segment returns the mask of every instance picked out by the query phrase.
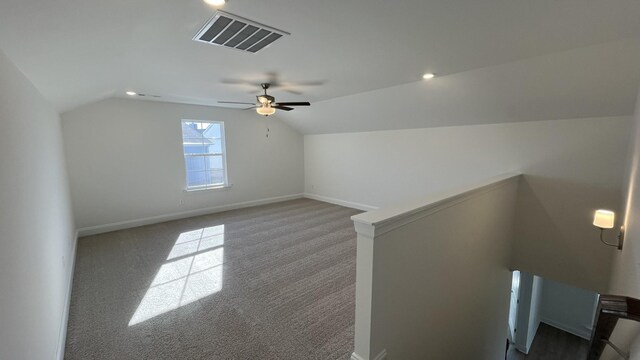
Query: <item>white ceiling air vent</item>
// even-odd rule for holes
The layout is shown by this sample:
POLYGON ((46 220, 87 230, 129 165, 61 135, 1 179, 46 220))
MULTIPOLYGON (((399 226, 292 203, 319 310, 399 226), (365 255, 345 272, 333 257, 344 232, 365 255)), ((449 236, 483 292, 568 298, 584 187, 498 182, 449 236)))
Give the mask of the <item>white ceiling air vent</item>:
POLYGON ((214 15, 193 38, 194 41, 202 42, 236 49, 255 53, 272 43, 283 36, 291 34, 284 31, 273 28, 223 11, 217 11, 214 15))

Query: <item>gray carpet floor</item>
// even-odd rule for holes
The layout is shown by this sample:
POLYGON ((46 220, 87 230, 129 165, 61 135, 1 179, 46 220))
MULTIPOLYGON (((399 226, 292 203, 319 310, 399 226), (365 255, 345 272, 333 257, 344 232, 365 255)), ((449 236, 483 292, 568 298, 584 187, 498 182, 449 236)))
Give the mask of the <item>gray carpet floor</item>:
POLYGON ((174 221, 81 238, 78 245, 70 311, 65 359, 348 359, 353 349, 354 328, 356 235, 350 217, 359 211, 307 199, 285 202, 174 221))

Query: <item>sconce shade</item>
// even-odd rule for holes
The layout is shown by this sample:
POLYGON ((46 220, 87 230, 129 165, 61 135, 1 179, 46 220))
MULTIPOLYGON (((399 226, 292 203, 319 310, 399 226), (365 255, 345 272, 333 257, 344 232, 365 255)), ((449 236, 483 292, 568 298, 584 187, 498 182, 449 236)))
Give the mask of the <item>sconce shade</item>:
POLYGON ((605 229, 610 229, 614 227, 615 214, 613 211, 605 210, 596 210, 594 217, 593 225, 600 228, 605 229))

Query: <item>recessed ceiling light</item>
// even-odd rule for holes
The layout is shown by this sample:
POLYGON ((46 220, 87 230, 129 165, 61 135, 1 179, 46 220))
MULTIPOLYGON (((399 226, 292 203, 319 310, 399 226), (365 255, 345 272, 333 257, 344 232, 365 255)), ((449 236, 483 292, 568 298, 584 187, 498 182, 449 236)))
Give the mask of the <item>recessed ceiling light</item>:
POLYGON ((130 96, 134 96, 138 94, 137 93, 133 91, 127 91, 126 94, 130 96))
POLYGON ((423 79, 427 80, 432 79, 435 77, 435 74, 431 73, 426 73, 423 75, 423 79))
POLYGON ((212 6, 221 6, 225 4, 226 2, 226 0, 204 0, 204 2, 212 6))

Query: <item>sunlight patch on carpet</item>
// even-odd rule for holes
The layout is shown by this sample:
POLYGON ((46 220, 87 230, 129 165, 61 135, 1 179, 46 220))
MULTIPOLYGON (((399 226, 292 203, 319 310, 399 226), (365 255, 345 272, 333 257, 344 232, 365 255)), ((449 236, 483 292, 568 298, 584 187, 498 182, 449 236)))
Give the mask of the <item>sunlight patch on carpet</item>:
POLYGON ((135 325, 152 318, 211 295, 221 290, 223 282, 224 242, 224 225, 221 225, 182 233, 178 238, 167 259, 172 261, 163 264, 155 276, 150 286, 130 321, 129 326, 135 325))

